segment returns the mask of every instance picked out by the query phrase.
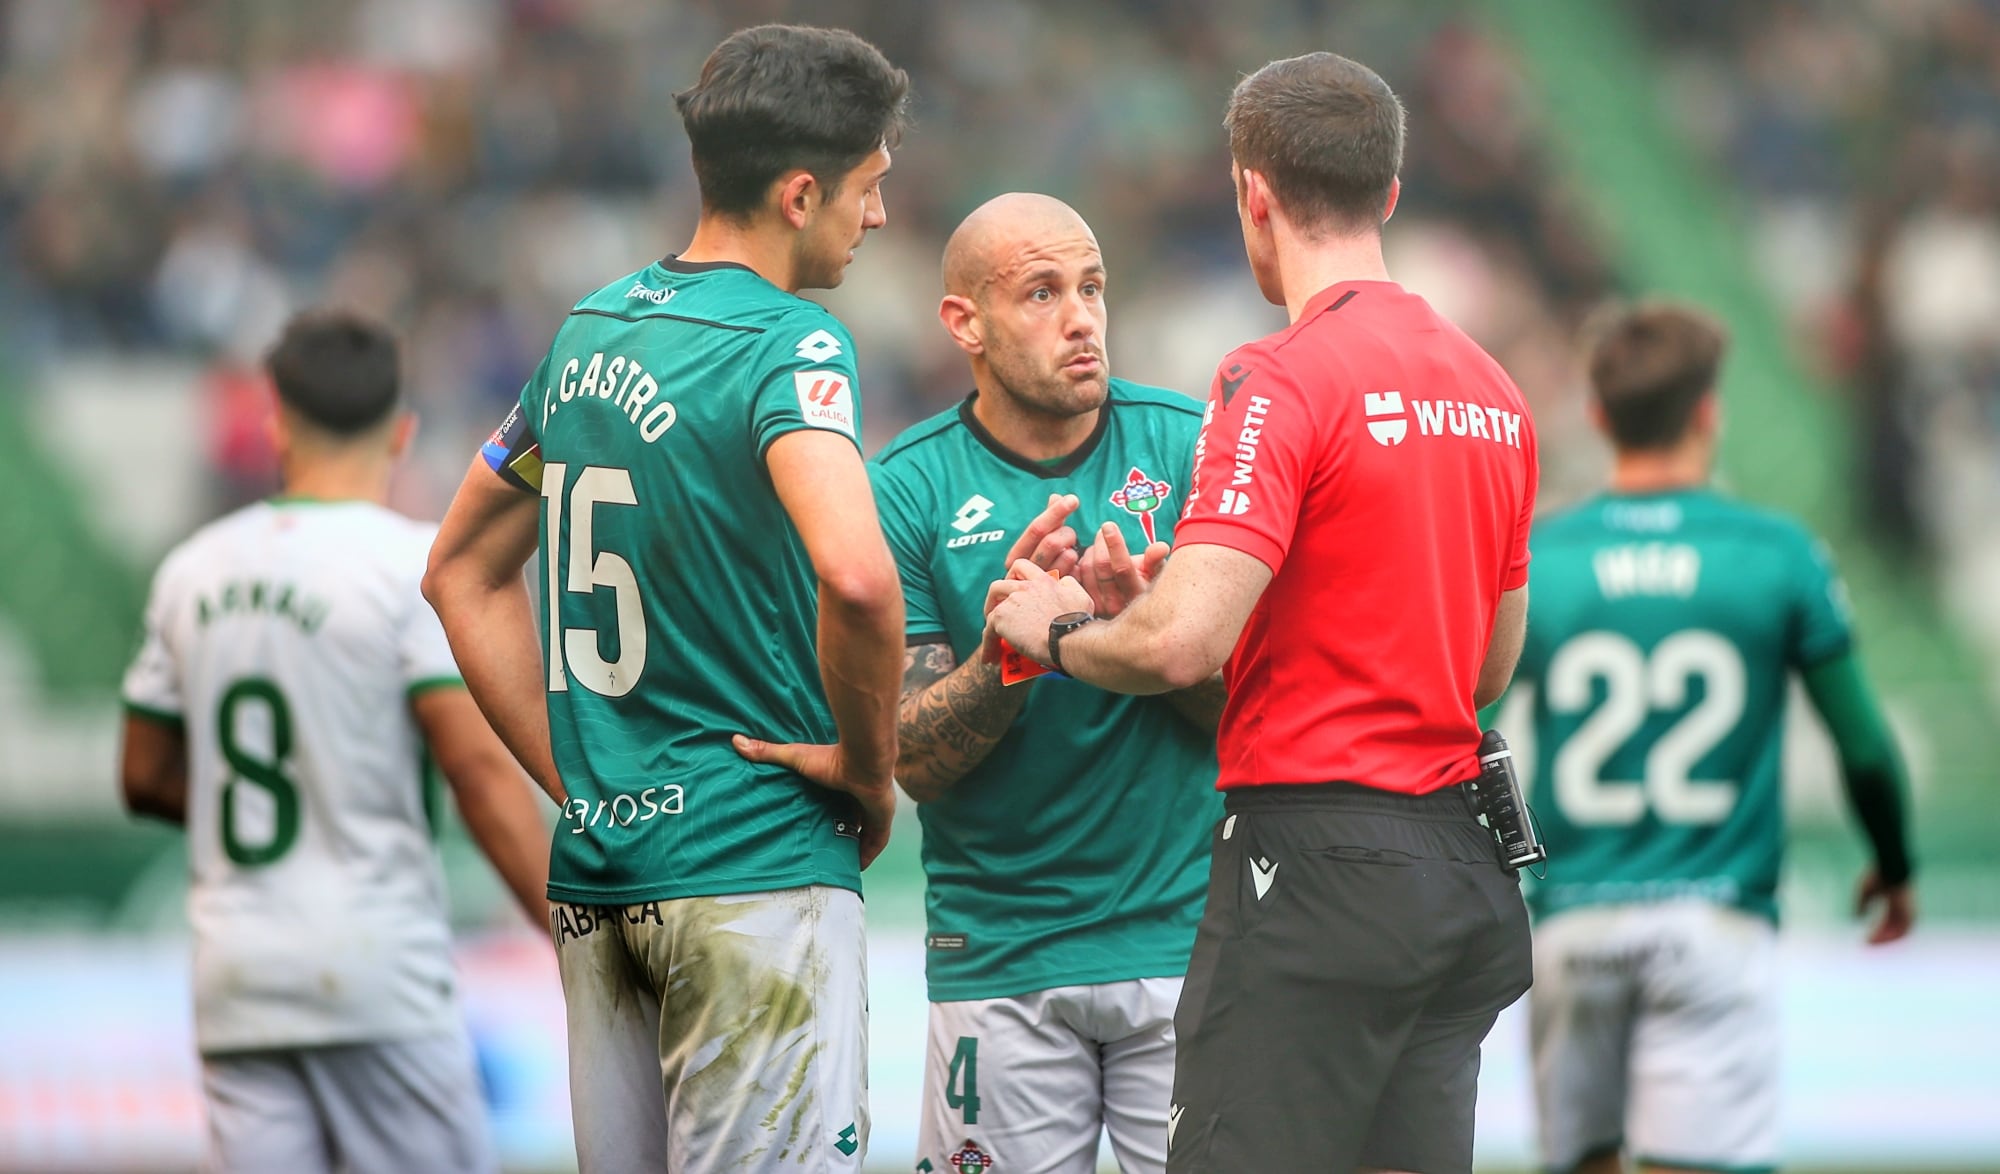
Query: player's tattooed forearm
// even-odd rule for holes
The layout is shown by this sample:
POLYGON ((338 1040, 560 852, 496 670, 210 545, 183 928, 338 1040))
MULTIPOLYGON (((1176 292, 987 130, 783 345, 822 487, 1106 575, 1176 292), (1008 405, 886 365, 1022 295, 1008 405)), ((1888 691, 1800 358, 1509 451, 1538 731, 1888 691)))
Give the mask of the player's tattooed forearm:
POLYGON ((906 703, 917 693, 949 674, 956 665, 956 659, 948 644, 939 642, 908 647, 905 652, 901 698, 906 703))
POLYGON ((897 776, 905 791, 918 802, 934 799, 987 756, 1005 733, 1023 702, 1003 693, 997 666, 975 660, 959 667, 947 646, 935 644, 915 648, 907 655, 903 698, 899 718, 900 754, 897 776))

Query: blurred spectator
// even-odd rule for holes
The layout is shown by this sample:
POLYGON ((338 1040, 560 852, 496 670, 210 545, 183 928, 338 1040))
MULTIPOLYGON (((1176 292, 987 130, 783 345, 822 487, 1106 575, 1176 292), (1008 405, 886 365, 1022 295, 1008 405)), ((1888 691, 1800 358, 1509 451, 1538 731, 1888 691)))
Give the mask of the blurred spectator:
MULTIPOLYGON (((694 193, 671 93, 694 78, 703 51, 731 27, 773 19, 848 24, 912 72, 918 113, 887 190, 891 227, 862 250, 846 287, 828 295, 862 341, 869 448, 967 391, 935 321, 942 239, 965 211, 1004 189, 1043 189, 1073 202, 1105 233, 1123 373, 1202 394, 1219 355, 1272 324, 1243 271, 1219 112, 1235 77, 1271 58, 1326 44, 1375 64, 1417 108, 1404 200, 1394 235, 1408 283, 1436 299, 1507 363, 1541 409, 1558 414, 1574 383, 1568 339, 1609 280, 1568 199, 1543 166, 1537 119, 1506 55, 1476 29, 1428 6, 1351 6, 1334 13, 1288 1, 1131 0, 1092 6, 1044 0, 336 0, 219 6, 187 0, 20 0, 5 9, 0 105, 0 287, 10 357, 46 365, 80 348, 179 351, 213 363, 216 508, 254 492, 269 475, 246 369, 294 305, 333 300, 388 318, 403 332, 414 401, 426 419, 418 483, 451 485, 576 296, 678 245, 693 221, 694 193)), ((1566 452, 1550 445, 1545 483, 1561 484, 1566 452)))
POLYGON ((1671 47, 1666 98, 1688 132, 1752 197, 1753 243, 1762 270, 1805 340, 1848 380, 1856 396, 1863 512, 1879 538, 1911 551, 1963 552, 2000 545, 1994 507, 2000 504, 2000 6, 1989 0, 1857 0, 1853 3, 1632 0, 1652 36, 1671 47))

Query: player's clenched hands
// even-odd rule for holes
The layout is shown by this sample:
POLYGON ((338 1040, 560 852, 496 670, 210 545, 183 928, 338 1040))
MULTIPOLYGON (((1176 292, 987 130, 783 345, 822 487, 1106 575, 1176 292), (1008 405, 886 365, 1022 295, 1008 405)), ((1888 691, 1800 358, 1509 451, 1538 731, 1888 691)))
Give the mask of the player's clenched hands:
POLYGON ((886 775, 878 778, 856 772, 846 759, 839 744, 768 743, 739 734, 732 737, 733 748, 748 761, 778 765, 825 787, 853 797, 860 807, 860 867, 866 870, 888 842, 894 813, 895 795, 893 780, 886 775))
POLYGON ((1121 528, 1114 522, 1107 521, 1100 528, 1090 547, 1081 558, 1074 575, 1091 597, 1093 614, 1101 618, 1112 618, 1121 613, 1148 588, 1159 571, 1171 549, 1168 543, 1154 541, 1135 559, 1129 551, 1121 528))
POLYGON ((1014 563, 1007 579, 995 583, 989 590, 989 597, 999 597, 988 613, 987 640, 1004 639, 1017 651, 1042 664, 1049 664, 1048 633, 1050 623, 1056 616, 1075 611, 1090 611, 1093 605, 1090 595, 1075 578, 1055 578, 1026 559, 1014 563))
POLYGON ((1881 915, 1867 939, 1869 945, 1881 945, 1896 941, 1906 936, 1913 927, 1916 916, 1913 888, 1908 882, 1891 887, 1883 885, 1876 870, 1872 868, 1863 876, 1857 892, 1856 916, 1866 916, 1872 905, 1879 901, 1882 907, 1881 915))
MULTIPOLYGON (((1010 569, 1019 561, 1026 560, 1048 572, 1060 576, 1071 574, 1079 564, 1076 532, 1065 521, 1080 505, 1079 497, 1071 494, 1051 494, 1045 509, 1031 521, 1009 550, 1005 565, 1010 569)), ((997 647, 989 626, 981 651, 982 659, 990 663, 998 659, 997 647)), ((983 610, 989 614, 1003 596, 999 591, 990 587, 983 610)))

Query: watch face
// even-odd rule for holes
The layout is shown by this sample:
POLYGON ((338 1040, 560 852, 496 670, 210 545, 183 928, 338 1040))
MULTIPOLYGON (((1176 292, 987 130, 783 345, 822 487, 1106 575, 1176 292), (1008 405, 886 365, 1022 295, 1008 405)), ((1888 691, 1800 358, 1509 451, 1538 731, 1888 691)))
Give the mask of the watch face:
POLYGON ((1051 621, 1051 627, 1066 631, 1071 630, 1089 621, 1094 617, 1090 613, 1081 611, 1074 611, 1059 615, 1051 621))

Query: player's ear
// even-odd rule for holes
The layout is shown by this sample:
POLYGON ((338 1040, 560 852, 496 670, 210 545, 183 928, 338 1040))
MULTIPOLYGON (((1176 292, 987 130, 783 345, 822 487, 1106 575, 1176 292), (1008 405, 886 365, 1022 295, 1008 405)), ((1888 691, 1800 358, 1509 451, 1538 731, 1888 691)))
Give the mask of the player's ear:
POLYGON ((1719 434, 1721 422, 1719 400, 1713 388, 1703 393, 1694 406, 1693 421, 1695 427, 1703 437, 1714 438, 1719 434))
POLYGON ((1394 177, 1391 182, 1382 219, 1384 223, 1391 219, 1397 206, 1400 195, 1400 177, 1394 177))
POLYGON ((1587 420, 1593 429, 1608 439, 1610 435, 1608 421, 1600 401, 1593 397, 1586 397, 1584 407, 1587 420))
POLYGON ((984 353, 983 328, 976 306, 970 299, 960 295, 946 295, 940 304, 939 319, 955 344, 969 355, 978 355, 984 353))
POLYGON ((266 438, 272 452, 282 460, 291 447, 293 430, 284 408, 274 404, 264 417, 263 426, 266 438))
POLYGON ((1267 227, 1270 221, 1272 204, 1269 189, 1263 176, 1254 169, 1237 168, 1239 201, 1248 223, 1259 228, 1267 227))
POLYGON ((793 229, 802 230, 806 227, 824 194, 815 177, 809 171, 797 170, 788 174, 776 183, 776 202, 778 212, 793 229))
POLYGON ((391 426, 388 449, 391 460, 400 458, 409 448, 414 441, 419 429, 419 421, 417 415, 411 411, 404 410, 398 413, 391 426))

